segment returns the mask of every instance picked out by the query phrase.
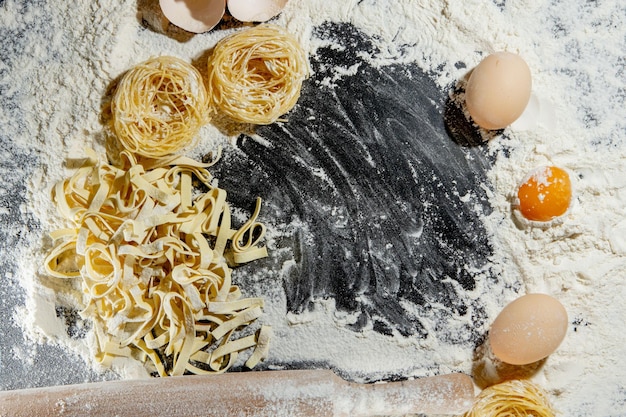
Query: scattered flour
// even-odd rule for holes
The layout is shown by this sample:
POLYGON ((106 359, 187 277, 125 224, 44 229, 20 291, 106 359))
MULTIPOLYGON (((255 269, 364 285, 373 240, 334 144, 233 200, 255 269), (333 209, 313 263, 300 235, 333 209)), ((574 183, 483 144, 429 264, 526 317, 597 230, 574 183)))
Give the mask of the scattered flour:
MULTIPOLYGON (((311 37, 313 28, 327 21, 349 22, 374 38, 379 52, 362 57, 371 64, 416 63, 430 73, 442 89, 449 90, 486 54, 504 49, 522 54, 533 71, 533 94, 556 118, 545 117, 527 129, 513 127, 489 143, 490 152, 498 156, 490 175, 493 212, 483 219, 494 243, 493 267, 505 281, 520 283, 522 292, 546 292, 561 300, 570 314, 570 325, 565 341, 532 378, 548 389, 561 416, 626 416, 626 330, 624 304, 626 297, 626 123, 624 112, 626 76, 626 9, 616 1, 565 1, 399 0, 391 4, 380 0, 345 1, 291 0, 277 22, 292 31, 312 55, 325 42, 311 37), (536 166, 555 163, 575 173, 576 203, 564 223, 547 229, 522 227, 511 216, 512 195, 519 180, 536 166)), ((26 297, 15 301, 13 317, 29 337, 12 348, 12 357, 1 356, 0 365, 10 361, 34 362, 33 342, 57 343, 88 358, 89 347, 81 340, 66 338, 64 325, 55 313, 53 285, 41 286, 39 271, 49 241, 45 233, 63 226, 48 198, 51 186, 69 174, 86 146, 103 152, 102 117, 103 96, 113 81, 131 66, 157 54, 172 54, 198 63, 227 29, 179 41, 141 26, 138 2, 129 0, 68 3, 8 0, 0 1, 0 31, 6 44, 0 51, 0 91, 2 103, 7 104, 0 114, 0 126, 12 143, 2 145, 9 155, 26 155, 36 168, 23 179, 28 191, 18 210, 23 219, 34 219, 41 225, 3 255, 15 258, 14 270, 4 270, 0 283, 23 286, 26 297)), ((285 362, 313 361, 328 362, 349 374, 420 376, 456 370, 472 373, 472 353, 438 345, 432 340, 414 341, 386 336, 367 330, 360 334, 342 329, 337 323, 349 323, 354 317, 339 314, 331 301, 320 302, 317 310, 284 319, 286 308, 279 289, 267 299, 266 318, 276 331, 271 353, 285 362)), ((214 149, 218 143, 232 143, 211 125, 203 130, 198 155, 214 149)), ((484 307, 491 318, 515 295, 495 295, 484 307)), ((355 66, 337 68, 327 85, 360 69, 355 66)), ((0 170, 0 186, 5 194, 10 187, 9 171, 0 170)), ((125 377, 142 375, 139 369, 124 365, 125 377)), ((14 213, 7 207, 0 207, 0 217, 7 218, 14 213)), ((15 342, 1 339, 2 347, 15 342)))

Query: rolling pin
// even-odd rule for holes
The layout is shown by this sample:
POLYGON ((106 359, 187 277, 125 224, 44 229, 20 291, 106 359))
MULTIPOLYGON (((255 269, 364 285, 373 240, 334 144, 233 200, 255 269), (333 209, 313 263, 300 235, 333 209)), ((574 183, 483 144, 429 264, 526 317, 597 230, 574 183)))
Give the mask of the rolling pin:
POLYGON ((418 414, 461 414, 470 407, 474 397, 474 388, 471 378, 463 374, 450 374, 397 382, 362 384, 346 382, 329 370, 292 370, 288 371, 264 371, 204 376, 187 376, 101 382, 0 392, 0 417, 92 416, 176 417, 236 417, 240 416, 271 417, 326 416, 331 417, 418 414))

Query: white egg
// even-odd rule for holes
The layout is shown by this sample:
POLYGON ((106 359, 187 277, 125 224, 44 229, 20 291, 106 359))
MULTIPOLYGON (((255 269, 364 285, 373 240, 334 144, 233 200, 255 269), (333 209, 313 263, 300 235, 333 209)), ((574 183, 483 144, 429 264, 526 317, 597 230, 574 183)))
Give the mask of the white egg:
POLYGON ((282 11, 288 0, 227 0, 229 13, 236 19, 243 22, 264 22, 278 15, 282 11))
POLYGON ((207 32, 216 26, 221 20, 225 12, 226 6, 226 0, 159 0, 160 7, 164 15, 170 22, 179 27, 190 32, 197 33, 207 32))

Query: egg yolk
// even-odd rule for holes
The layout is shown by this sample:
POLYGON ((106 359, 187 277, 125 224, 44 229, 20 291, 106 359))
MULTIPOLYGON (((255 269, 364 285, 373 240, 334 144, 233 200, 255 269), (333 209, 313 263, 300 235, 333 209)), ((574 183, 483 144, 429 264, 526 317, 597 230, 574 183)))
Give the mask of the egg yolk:
POLYGON ((546 222, 564 214, 568 210, 570 203, 572 194, 571 183, 568 173, 563 169, 553 166, 548 166, 540 168, 530 175, 526 181, 520 186, 517 193, 519 204, 519 209, 522 215, 528 220, 535 221, 546 222))

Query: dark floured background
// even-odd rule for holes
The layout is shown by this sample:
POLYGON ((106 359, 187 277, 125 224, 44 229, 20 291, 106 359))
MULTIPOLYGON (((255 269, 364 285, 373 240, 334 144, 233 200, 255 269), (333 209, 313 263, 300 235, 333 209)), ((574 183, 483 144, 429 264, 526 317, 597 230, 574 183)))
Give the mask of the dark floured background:
MULTIPOLYGON (((351 326, 356 332, 368 325, 383 334, 399 333, 404 336, 426 337, 427 333, 420 319, 400 305, 408 301, 417 311, 430 309, 432 303, 445 305, 444 315, 464 316, 472 302, 463 292, 474 288, 476 277, 469 271, 484 269, 491 250, 478 214, 490 212, 485 195, 485 173, 491 164, 483 147, 474 146, 476 135, 448 95, 415 65, 374 68, 358 56, 377 54, 368 38, 349 25, 327 24, 317 29, 315 36, 329 41, 330 46, 320 49, 311 60, 314 76, 305 83, 298 106, 288 114, 288 122, 259 128, 257 132, 264 142, 241 136, 236 150, 226 151, 223 160, 212 170, 235 204, 245 207, 256 194, 264 199, 263 217, 273 224, 289 223, 298 218, 304 223, 293 235, 279 242, 297 262, 289 269, 282 283, 290 312, 299 313, 309 308, 311 299, 333 297, 339 309, 356 313, 359 318, 351 326), (333 82, 332 88, 326 85, 336 66, 348 68, 356 64, 358 71, 333 82)), ((464 335, 443 334, 439 337, 476 339, 479 335, 470 330, 464 335)), ((274 262, 277 268, 285 261, 284 252, 278 251, 268 262, 274 262)), ((474 306, 472 313, 477 324, 482 320, 480 307, 474 306)))

